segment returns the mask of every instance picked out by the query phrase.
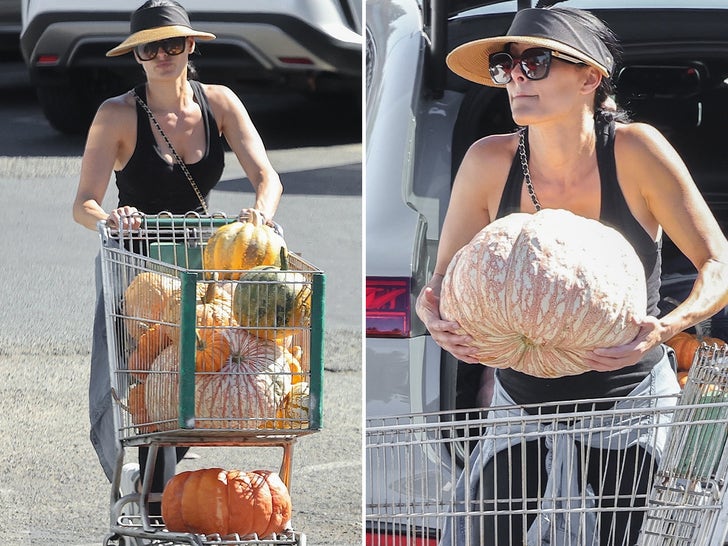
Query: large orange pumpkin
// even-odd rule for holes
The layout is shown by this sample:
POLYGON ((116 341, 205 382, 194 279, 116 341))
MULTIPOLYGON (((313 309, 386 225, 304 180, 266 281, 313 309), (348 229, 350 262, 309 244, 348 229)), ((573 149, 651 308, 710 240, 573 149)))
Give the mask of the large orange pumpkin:
POLYGON ((167 530, 177 532, 189 532, 210 535, 217 533, 224 537, 237 534, 242 538, 255 534, 262 539, 286 530, 291 517, 291 501, 289 492, 277 473, 264 470, 247 472, 236 470, 226 471, 219 467, 183 472, 174 476, 166 485, 162 497, 162 514, 167 530))
POLYGON ((456 321, 474 338, 480 362, 496 368, 510 368, 538 377, 556 377, 580 374, 590 369, 584 364, 584 354, 594 348, 618 346, 629 342, 637 335, 638 328, 634 321, 646 313, 646 287, 643 267, 632 246, 614 229, 564 210, 545 209, 535 214, 515 213, 492 222, 456 253, 449 266, 442 282, 440 309, 443 318, 456 321))
POLYGON ((220 270, 220 279, 239 279, 240 273, 226 273, 225 270, 247 270, 264 265, 275 265, 280 266, 280 252, 287 247, 284 239, 269 226, 264 223, 262 216, 258 211, 254 211, 247 219, 227 224, 217 229, 208 240, 203 252, 203 265, 206 270, 220 270))

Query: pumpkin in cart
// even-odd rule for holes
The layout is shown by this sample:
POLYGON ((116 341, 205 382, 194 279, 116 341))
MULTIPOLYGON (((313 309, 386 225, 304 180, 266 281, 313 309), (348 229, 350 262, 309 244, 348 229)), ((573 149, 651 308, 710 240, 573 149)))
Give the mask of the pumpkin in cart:
POLYGON ((165 330, 161 324, 153 324, 143 332, 139 338, 136 346, 128 358, 127 366, 133 377, 143 381, 154 359, 168 346, 172 343, 165 330))
MULTIPOLYGON (((232 299, 229 292, 214 282, 201 282, 196 284, 196 295, 198 299, 196 306, 196 326, 204 328, 223 328, 235 326, 236 322, 232 316, 232 299)), ((163 328, 167 336, 175 343, 179 343, 181 318, 181 300, 179 290, 174 296, 169 299, 162 315, 164 323, 163 328)))
POLYGON ((279 341, 310 325, 311 311, 311 286, 302 274, 288 269, 287 253, 282 249, 280 258, 281 267, 267 266, 259 267, 244 274, 235 288, 233 300, 233 312, 237 323, 261 338, 279 341))
POLYGON ((239 270, 249 270, 262 265, 280 265, 279 257, 282 249, 286 249, 286 244, 283 238, 272 228, 265 224, 261 213, 255 210, 245 219, 227 224, 217 229, 208 240, 203 251, 203 267, 208 270, 219 270, 219 279, 238 279, 240 275, 239 270))
MULTIPOLYGON (((239 328, 228 329, 230 354, 224 366, 217 372, 195 374, 195 427, 210 429, 252 429, 264 427, 266 422, 274 418, 277 410, 285 396, 291 389, 291 378, 283 349, 272 342, 260 339, 239 328)), ((175 428, 179 412, 179 370, 178 347, 170 346, 155 359, 145 385, 147 408, 150 419, 155 422, 164 422, 165 429, 175 428)))
POLYGON ((459 322, 463 332, 473 337, 480 363, 497 368, 511 368, 533 376, 546 378, 580 374, 591 369, 584 364, 585 353, 595 348, 618 346, 632 341, 638 333, 637 321, 646 314, 646 287, 644 269, 632 246, 619 232, 597 221, 581 217, 564 210, 546 209, 533 214, 517 213, 498 219, 487 226, 455 254, 443 278, 440 297, 440 310, 444 319, 459 322))
POLYGON ((160 321, 168 301, 179 291, 180 283, 179 279, 150 271, 143 271, 134 278, 124 292, 122 304, 123 314, 127 317, 124 322, 127 333, 134 341, 138 340, 145 331, 151 327, 153 323, 160 321))
POLYGON ((678 371, 687 372, 692 365, 695 354, 697 350, 700 346, 700 342, 697 337, 687 332, 682 331, 677 334, 667 341, 666 345, 670 346, 675 352, 675 356, 677 361, 677 367, 678 371))
POLYGON ((274 427, 284 429, 288 428, 293 429, 303 429, 308 428, 309 424, 310 406, 310 389, 308 383, 299 381, 293 384, 290 392, 287 394, 277 412, 278 420, 274 423, 274 427))
POLYGON ((174 532, 187 532, 209 535, 218 534, 224 537, 236 534, 243 538, 255 535, 261 539, 280 533, 287 528, 291 517, 291 499, 287 488, 277 473, 265 470, 256 470, 249 472, 234 470, 226 471, 220 467, 181 472, 175 476, 165 485, 161 503, 163 519, 168 530, 174 532))
POLYGON ((208 374, 199 374, 196 380, 196 406, 197 426, 201 428, 236 429, 263 428, 267 420, 275 416, 278 408, 291 388, 291 376, 283 349, 273 342, 260 339, 239 328, 227 331, 230 335, 230 357, 225 365, 218 373, 208 374))

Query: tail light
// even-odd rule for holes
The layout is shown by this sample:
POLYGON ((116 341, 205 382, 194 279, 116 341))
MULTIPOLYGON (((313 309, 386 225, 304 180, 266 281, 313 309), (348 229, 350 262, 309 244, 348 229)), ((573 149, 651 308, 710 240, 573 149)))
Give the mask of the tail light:
POLYGON ((366 277, 366 336, 371 337, 409 337, 411 332, 411 279, 407 277, 366 277))

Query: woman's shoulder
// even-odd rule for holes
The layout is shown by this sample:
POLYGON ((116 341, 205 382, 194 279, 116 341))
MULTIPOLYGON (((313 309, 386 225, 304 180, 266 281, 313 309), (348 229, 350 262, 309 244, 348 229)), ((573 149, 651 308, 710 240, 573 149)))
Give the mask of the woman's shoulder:
POLYGON ((227 86, 220 84, 215 84, 199 83, 208 101, 212 106, 219 107, 223 107, 227 106, 232 102, 236 102, 238 99, 236 94, 227 86))
POLYGON ((615 126, 615 152, 618 156, 637 157, 635 156, 656 155, 660 156, 672 148, 668 141, 658 128, 650 124, 641 122, 633 122, 631 123, 617 123, 615 126))
POLYGON ((97 118, 101 117, 107 120, 111 120, 120 123, 129 120, 136 120, 136 105, 134 96, 131 91, 107 99, 102 102, 98 109, 97 118))
POLYGON ((466 157, 469 161, 477 161, 475 162, 487 161, 491 163, 499 160, 510 161, 513 157, 518 146, 519 136, 518 132, 508 134, 495 134, 482 137, 471 144, 467 152, 466 157))

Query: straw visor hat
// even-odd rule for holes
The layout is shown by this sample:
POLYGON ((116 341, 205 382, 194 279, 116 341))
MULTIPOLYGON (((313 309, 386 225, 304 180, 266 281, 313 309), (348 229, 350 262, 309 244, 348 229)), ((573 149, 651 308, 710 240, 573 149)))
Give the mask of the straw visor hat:
POLYGON ((179 6, 171 5, 138 8, 131 16, 130 27, 130 36, 117 46, 105 53, 108 57, 123 55, 133 50, 137 45, 177 37, 193 37, 203 40, 210 40, 215 39, 215 35, 210 33, 192 29, 188 15, 184 9, 179 6))
POLYGON ((585 28, 577 16, 565 10, 554 10, 542 8, 527 8, 517 12, 510 27, 505 36, 486 38, 468 42, 454 49, 448 56, 446 61, 449 68, 461 77, 474 82, 493 87, 506 87, 492 81, 489 71, 489 56, 494 53, 504 51, 509 43, 516 43, 546 48, 572 56, 597 69, 606 77, 610 77, 614 66, 614 60, 606 46, 594 33, 585 28))

